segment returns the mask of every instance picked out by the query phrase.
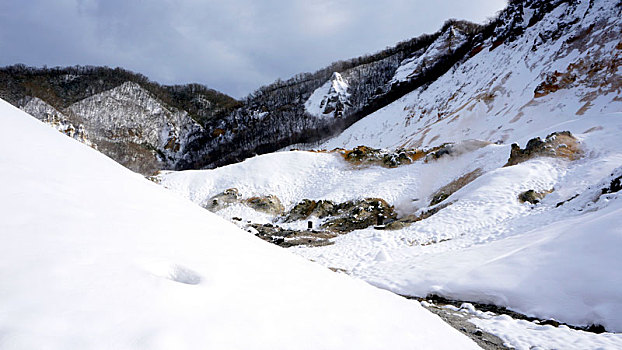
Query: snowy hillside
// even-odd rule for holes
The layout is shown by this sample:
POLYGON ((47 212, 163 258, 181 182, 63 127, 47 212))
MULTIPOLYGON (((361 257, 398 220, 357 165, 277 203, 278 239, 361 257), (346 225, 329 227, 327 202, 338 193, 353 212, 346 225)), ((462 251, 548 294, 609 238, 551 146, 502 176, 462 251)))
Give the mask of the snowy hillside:
MULTIPOLYGON (((442 76, 365 117, 312 152, 284 152, 256 157, 238 164, 207 171, 163 172, 154 180, 267 241, 288 248, 313 261, 403 295, 495 305, 519 313, 524 320, 481 312, 466 304, 453 310, 470 322, 501 337, 507 346, 521 349, 540 348, 622 348, 621 334, 594 335, 583 330, 622 332, 621 257, 618 251, 622 244, 622 202, 620 182, 622 178, 622 83, 621 59, 622 5, 618 0, 586 1, 513 1, 501 15, 493 32, 442 76), (574 331, 558 322, 584 329, 574 331)), ((429 71, 425 66, 463 45, 465 38, 450 27, 429 44, 401 62, 392 80, 399 86, 429 71)))
POLYGON ((463 45, 467 44, 468 40, 468 36, 461 32, 461 30, 452 25, 450 26, 429 46, 416 52, 413 56, 403 61, 398 68, 391 82, 392 83, 404 82, 415 78, 423 73, 427 69, 435 64, 435 62, 459 48, 463 45))
POLYGON ((254 238, 231 224, 127 170, 94 150, 63 136, 5 102, 0 100, 0 120, 3 130, 19 130, 2 137, 0 155, 1 207, 0 234, 2 238, 0 272, 0 348, 5 349, 46 348, 51 349, 84 348, 147 349, 196 348, 229 349, 354 348, 358 349, 477 348, 475 344, 413 302, 328 270, 254 238))
POLYGON ((141 75, 118 68, 79 66, 63 68, 34 68, 18 65, 0 68, 0 95, 16 106, 69 136, 91 145, 118 162, 132 170, 147 175, 161 169, 184 169, 192 165, 195 159, 188 145, 213 131, 204 129, 201 125, 207 120, 217 119, 239 104, 235 99, 198 84, 164 86, 151 81, 141 75))
POLYGON ((172 110, 135 82, 127 82, 119 86, 76 102, 61 112, 37 97, 25 98, 21 109, 70 136, 90 145, 94 145, 99 150, 132 170, 147 174, 163 168, 174 168, 176 163, 183 158, 185 147, 202 128, 184 112, 172 110))
POLYGON ((127 82, 115 88, 92 96, 77 102, 69 106, 68 110, 79 118, 90 132, 93 142, 99 145, 102 150, 111 157, 128 166, 133 170, 148 174, 163 168, 174 168, 177 161, 183 157, 186 146, 193 136, 202 130, 201 126, 194 122, 186 112, 172 110, 135 82, 127 82), (127 152, 126 145, 130 145, 131 151, 127 152))
POLYGON ((94 145, 91 141, 88 133, 82 124, 80 124, 76 127, 73 120, 42 100, 36 97, 33 97, 25 99, 25 104, 20 108, 27 113, 38 118, 40 120, 61 132, 81 142, 93 147, 94 145))
MULTIPOLYGON (((618 1, 611 0, 593 1, 584 0, 567 2, 549 2, 556 7, 536 22, 534 8, 542 7, 542 1, 515 2, 506 15, 522 17, 504 19, 508 24, 498 29, 512 28, 519 33, 513 41, 491 38, 471 51, 471 57, 457 64, 448 72, 427 86, 422 86, 394 103, 364 118, 333 139, 319 147, 329 149, 340 147, 350 148, 360 145, 389 148, 402 147, 428 147, 461 140, 474 139, 510 143, 532 136, 544 129, 563 122, 622 110, 620 91, 622 87, 622 42, 619 35, 622 30, 622 7, 618 1)), ((415 61, 405 60, 397 72, 412 72, 415 61)))

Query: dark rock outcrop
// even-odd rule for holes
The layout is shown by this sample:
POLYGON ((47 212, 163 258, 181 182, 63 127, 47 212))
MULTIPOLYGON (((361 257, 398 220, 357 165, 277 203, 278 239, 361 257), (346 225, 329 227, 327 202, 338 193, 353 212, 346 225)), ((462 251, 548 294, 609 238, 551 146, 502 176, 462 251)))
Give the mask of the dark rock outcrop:
POLYGON ((483 174, 482 168, 478 168, 458 178, 437 190, 432 196, 430 207, 440 203, 446 199, 454 193, 474 180, 483 174))
POLYGON ((339 204, 336 208, 336 213, 337 217, 329 220, 322 225, 323 229, 344 233, 359 229, 363 229, 376 224, 380 221, 387 220, 395 220, 398 214, 394 211, 394 207, 389 205, 385 200, 377 198, 368 198, 363 200, 351 201, 339 204))
POLYGON ((334 202, 327 200, 321 200, 317 201, 308 199, 304 199, 294 206, 287 215, 285 221, 289 222, 307 219, 311 216, 314 216, 318 218, 324 218, 328 216, 333 215, 336 211, 336 206, 334 202))
POLYGON ((504 166, 510 166, 515 165, 536 157, 552 157, 565 158, 571 160, 575 160, 581 157, 582 153, 578 140, 567 130, 562 132, 555 132, 548 135, 544 141, 539 137, 529 140, 525 148, 521 149, 517 143, 511 145, 511 152, 508 161, 504 166))
POLYGON ((215 212, 229 205, 241 202, 241 197, 242 197, 237 188, 230 188, 210 198, 207 202, 203 204, 203 207, 211 211, 215 212))
POLYGON ((284 208, 279 198, 274 195, 269 195, 265 196, 258 196, 249 198, 243 201, 245 204, 255 210, 276 216, 282 215, 284 211, 284 208))
POLYGON ((604 194, 619 192, 622 188, 622 176, 619 176, 611 181, 610 185, 607 187, 602 189, 600 193, 604 194))
POLYGON ((529 190, 519 194, 518 198, 521 203, 525 203, 526 202, 533 204, 537 204, 545 197, 548 192, 537 192, 533 190, 529 190))

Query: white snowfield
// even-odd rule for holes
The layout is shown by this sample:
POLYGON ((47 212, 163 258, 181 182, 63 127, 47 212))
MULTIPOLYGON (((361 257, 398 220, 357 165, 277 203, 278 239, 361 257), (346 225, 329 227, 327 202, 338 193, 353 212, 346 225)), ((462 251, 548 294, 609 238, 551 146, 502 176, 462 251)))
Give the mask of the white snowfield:
MULTIPOLYGON (((457 156, 426 163, 421 161, 391 169, 376 166, 360 168, 348 164, 336 154, 301 152, 285 152, 255 157, 244 162, 212 170, 164 173, 161 177, 163 185, 200 204, 204 204, 212 196, 234 186, 246 197, 273 194, 280 198, 287 210, 304 198, 340 201, 369 197, 384 198, 404 214, 413 213, 417 208, 427 206, 434 191, 457 177, 479 168, 485 173, 445 200, 452 204, 429 218, 397 231, 359 230, 337 237, 331 246, 291 248, 299 254, 327 266, 342 269, 375 285, 403 294, 420 296, 435 293, 452 298, 502 305, 531 316, 554 319, 575 325, 603 324, 610 331, 622 332, 622 256, 618 253, 622 244, 622 199, 619 193, 599 197, 601 189, 622 173, 622 114, 582 118, 556 126, 553 130, 570 130, 577 135, 585 154, 582 159, 574 161, 549 158, 539 158, 509 167, 503 167, 510 153, 509 146, 492 144, 457 156), (534 206, 517 201, 519 194, 530 189, 551 192, 540 204, 534 206), (580 196, 559 207, 557 203, 570 199, 576 194, 580 196)), ((233 209, 225 209, 217 213, 228 218, 236 216, 255 221, 270 221, 270 216, 254 214, 252 209, 240 205, 233 209)), ((539 136, 546 136, 551 130, 545 130, 539 136)))
POLYGON ((419 305, 341 274, 337 274, 251 236, 222 219, 131 172, 90 148, 66 137, 5 102, 0 100, 0 122, 4 135, 0 140, 0 257, 0 349, 399 349, 477 349, 475 344, 419 305))

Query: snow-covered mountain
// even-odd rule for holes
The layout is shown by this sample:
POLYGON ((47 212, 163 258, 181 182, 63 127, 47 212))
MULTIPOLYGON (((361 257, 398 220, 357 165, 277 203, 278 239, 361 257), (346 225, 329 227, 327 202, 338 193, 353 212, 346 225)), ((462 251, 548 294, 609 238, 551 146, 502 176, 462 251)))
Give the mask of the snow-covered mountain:
POLYGON ((251 236, 233 225, 124 168, 91 148, 63 136, 0 99, 0 124, 6 135, 0 139, 0 197, 4 200, 0 204, 0 255, 0 349, 48 348, 113 349, 252 349, 345 349, 413 349, 477 349, 476 344, 413 302, 328 270, 251 236))
MULTIPOLYGON (((472 139, 511 143, 536 134, 545 128, 568 121, 622 110, 621 88, 622 42, 618 34, 622 31, 622 6, 619 1, 515 1, 499 18, 504 24, 496 29, 501 33, 518 33, 510 38, 503 34, 493 35, 473 49, 466 60, 455 65, 452 69, 430 84, 416 89, 396 102, 366 117, 335 138, 320 146, 328 149, 336 147, 352 148, 358 145, 377 147, 432 147, 443 143, 472 139)), ((417 73, 419 58, 403 60, 395 79, 417 73)))
POLYGON ((63 133, 83 143, 92 147, 96 147, 91 141, 88 132, 84 127, 84 125, 80 123, 78 118, 73 118, 73 119, 59 111, 44 101, 36 97, 31 97, 24 99, 21 109, 27 113, 33 116, 63 133))
POLYGON ((401 62, 394 76, 390 82, 391 84, 405 82, 414 79, 423 74, 429 67, 435 65, 439 59, 447 56, 467 43, 469 39, 468 35, 462 32, 460 28, 450 24, 433 43, 427 47, 415 52, 413 56, 401 62))
POLYGON ((229 107, 238 103, 231 98, 200 85, 193 84, 182 86, 164 86, 151 82, 143 76, 123 70, 100 67, 80 67, 37 69, 18 65, 0 69, 0 96, 4 96, 12 103, 37 118, 63 132, 92 146, 132 170, 148 175, 160 169, 183 169, 195 160, 185 146, 209 132, 200 125, 205 121, 227 112, 229 107))
MULTIPOLYGON (((124 111, 106 109, 116 104, 90 104, 82 115, 108 115, 106 120, 94 118, 105 129, 113 116, 118 127, 137 113, 147 117, 144 95, 150 93, 155 110, 169 111, 148 116, 149 124, 165 126, 158 130, 159 138, 134 142, 134 126, 127 125, 113 135, 122 141, 100 137, 96 144, 101 151, 135 170, 147 173, 157 169, 193 169, 218 166, 237 162, 254 155, 266 153, 289 147, 305 148, 304 144, 351 148, 360 145, 379 147, 424 147, 471 138, 500 142, 513 142, 515 135, 529 136, 539 129, 530 125, 533 119, 546 114, 551 125, 574 116, 618 110, 620 102, 617 92, 620 88, 620 47, 618 38, 620 7, 617 1, 524 0, 514 1, 494 20, 484 25, 450 20, 437 32, 408 40, 375 54, 337 62, 314 73, 306 73, 262 87, 239 102, 201 86, 162 87, 122 70, 99 68, 74 68, 43 70, 38 75, 25 68, 8 67, 0 70, 0 95, 21 108, 34 96, 71 118, 69 110, 71 105, 87 98, 102 100, 119 93, 126 94, 124 111), (145 91, 141 94, 120 87, 133 82, 145 91), (489 123, 480 123, 480 129, 472 127, 471 119, 488 118, 489 123)), ((75 129, 82 123, 89 136, 98 137, 83 121, 76 121, 75 129)))
POLYGON ((127 164, 130 169, 143 173, 147 173, 166 168, 176 168, 176 163, 185 156, 185 147, 203 128, 197 123, 185 112, 170 108, 136 83, 127 82, 119 86, 79 101, 68 107, 68 111, 82 121, 85 129, 90 133, 92 142, 96 144, 101 151, 123 164, 127 164))

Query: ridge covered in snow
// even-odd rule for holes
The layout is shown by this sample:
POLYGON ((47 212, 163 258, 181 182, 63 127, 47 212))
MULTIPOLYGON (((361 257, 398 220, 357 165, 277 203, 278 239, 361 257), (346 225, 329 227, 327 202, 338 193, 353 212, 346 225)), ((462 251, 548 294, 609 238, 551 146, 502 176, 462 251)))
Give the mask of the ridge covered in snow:
POLYGON ((305 109, 307 113, 319 117, 325 117, 329 116, 338 117, 342 116, 344 111, 350 104, 348 101, 349 95, 348 90, 349 86, 341 74, 334 72, 330 80, 314 91, 305 103, 305 109))
POLYGON ((448 55, 468 42, 468 36, 463 33, 459 28, 451 25, 429 46, 416 52, 413 56, 401 62, 395 74, 390 83, 397 83, 407 81, 415 78, 429 67, 434 65, 441 58, 448 55))

